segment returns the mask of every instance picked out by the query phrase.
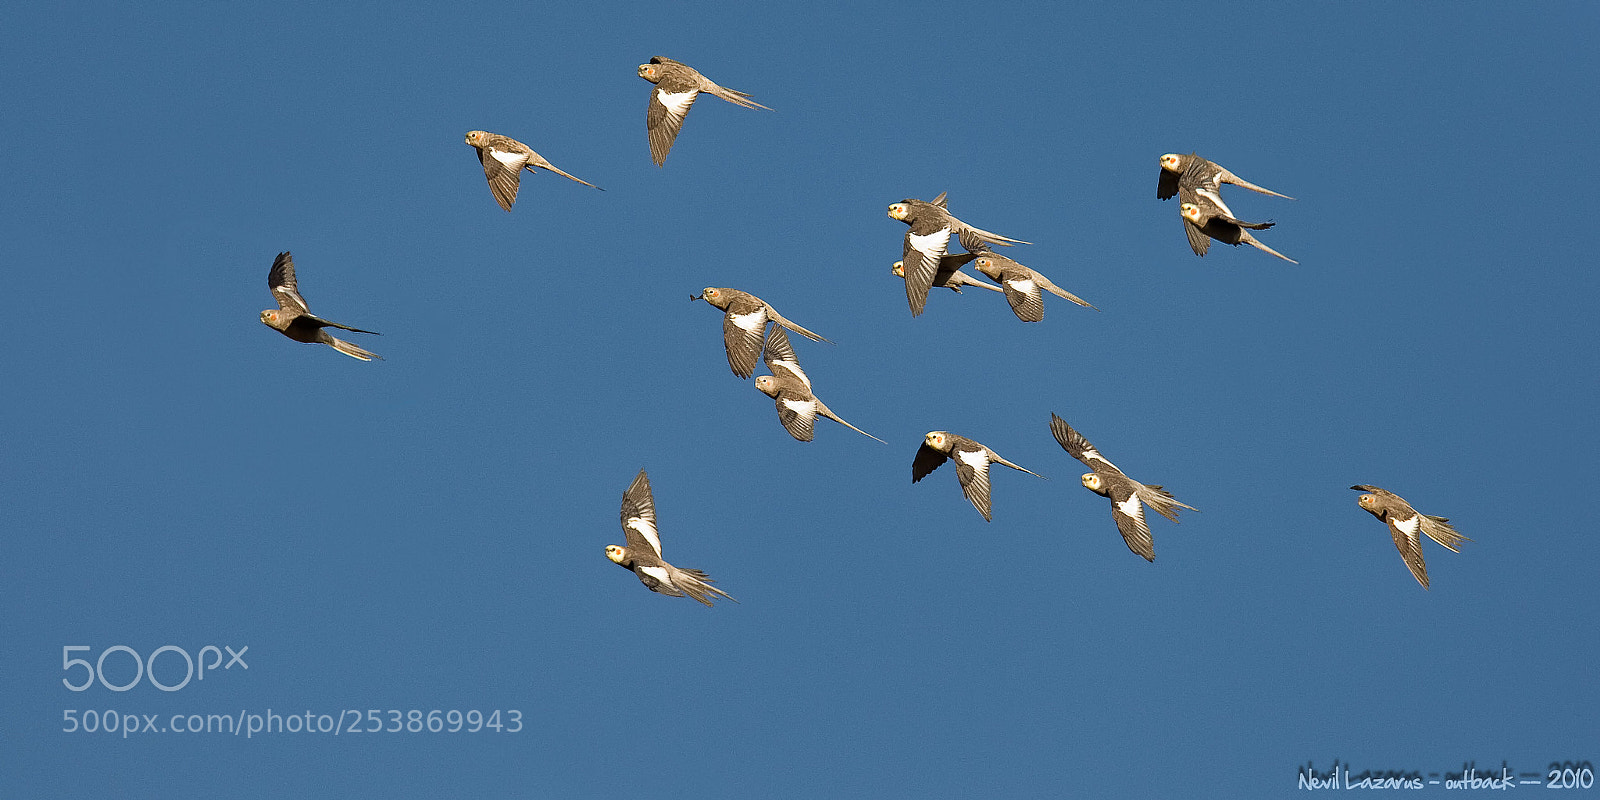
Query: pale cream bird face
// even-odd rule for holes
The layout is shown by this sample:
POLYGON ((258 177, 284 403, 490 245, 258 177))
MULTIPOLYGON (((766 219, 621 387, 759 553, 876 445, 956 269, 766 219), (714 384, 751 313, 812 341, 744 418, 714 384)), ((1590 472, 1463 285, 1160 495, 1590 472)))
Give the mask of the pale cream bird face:
POLYGON ((260 318, 263 323, 275 327, 277 322, 279 312, 276 310, 264 310, 260 312, 260 318))
POLYGON ((974 263, 975 267, 981 270, 990 268, 994 262, 990 257, 984 256, 975 260, 974 263))
POLYGON ((607 545, 605 549, 607 558, 615 563, 621 564, 625 559, 625 550, 622 546, 614 545, 607 545))
POLYGON ((1369 493, 1360 495, 1358 499, 1358 503, 1361 507, 1370 511, 1376 509, 1378 505, 1378 498, 1374 495, 1369 493))
POLYGON ((925 441, 929 446, 942 451, 947 448, 947 433, 940 431, 934 431, 925 434, 925 441))
POLYGON ((1082 475, 1081 480, 1083 486, 1098 493, 1102 490, 1102 481, 1100 475, 1094 472, 1090 472, 1082 475))
POLYGON ((1181 172, 1181 157, 1177 154, 1169 154, 1162 155, 1160 162, 1163 169, 1174 172, 1181 172))
POLYGON ((1199 207, 1191 203, 1185 203, 1180 206, 1181 215, 1186 219, 1196 224, 1200 224, 1200 219, 1201 215, 1199 207))
POLYGON ((711 287, 705 287, 703 290, 703 297, 715 304, 716 301, 721 299, 721 293, 717 288, 711 287))
POLYGON ((892 265, 891 270, 894 275, 904 278, 905 277, 903 261, 897 261, 892 265))
POLYGON ((657 65, 651 64, 641 64, 638 69, 639 76, 653 82, 658 79, 657 65))
POLYGON ((896 203, 888 206, 888 216, 894 219, 904 221, 909 215, 909 209, 907 205, 903 203, 896 203))
POLYGON ((485 139, 485 131, 469 131, 465 137, 465 143, 474 146, 481 146, 485 139))

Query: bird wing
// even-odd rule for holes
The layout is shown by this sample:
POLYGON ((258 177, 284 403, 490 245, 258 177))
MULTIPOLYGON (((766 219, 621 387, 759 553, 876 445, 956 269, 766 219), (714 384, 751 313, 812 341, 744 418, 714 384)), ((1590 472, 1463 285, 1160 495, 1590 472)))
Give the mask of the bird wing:
POLYGON ((763 348, 763 337, 768 317, 765 304, 747 297, 739 297, 729 303, 724 319, 724 329, 725 347, 730 367, 735 374, 742 378, 749 378, 753 373, 756 362, 761 356, 763 348))
POLYGON ((1123 476, 1122 471, 1110 462, 1083 436, 1057 415, 1053 414, 1050 426, 1052 434, 1065 451, 1098 473, 1123 476))
POLYGON ((958 477, 965 496, 987 521, 992 521, 988 453, 980 444, 976 450, 965 450, 958 444, 952 451, 952 458, 956 465, 958 477))
POLYGON ((919 448, 915 455, 912 467, 912 475, 913 483, 918 482, 940 466, 949 458, 947 454, 924 443, 919 448))
POLYGON ((309 307, 298 291, 295 271, 290 252, 286 251, 278 254, 269 272, 269 289, 274 296, 280 309, 297 312, 301 314, 309 314, 309 307))
POLYGON ((647 129, 652 159, 658 166, 662 166, 682 127, 685 118, 699 93, 699 89, 693 85, 664 77, 652 90, 647 110, 647 129))
POLYGON ((510 211, 518 196, 521 170, 529 163, 530 153, 522 152, 506 149, 493 141, 477 150, 492 194, 497 202, 503 209, 510 211))
POLYGON ((1108 495, 1111 499, 1113 517, 1124 540, 1131 551, 1150 561, 1154 560, 1153 540, 1144 516, 1143 507, 1131 480, 1115 481, 1108 488, 1108 495))
POLYGON ((657 558, 661 558, 662 552, 657 527, 653 496, 646 472, 643 468, 625 492, 621 503, 621 523, 629 548, 641 551, 654 552, 657 558))

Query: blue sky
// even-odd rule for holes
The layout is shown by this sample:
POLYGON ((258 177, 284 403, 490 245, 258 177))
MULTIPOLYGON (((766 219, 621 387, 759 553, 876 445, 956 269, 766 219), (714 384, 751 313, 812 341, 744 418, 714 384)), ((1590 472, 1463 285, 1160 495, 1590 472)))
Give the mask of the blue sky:
MULTIPOLYGON (((0 777, 7 796, 395 796, 660 797, 1263 796, 1294 792, 1298 766, 1445 775, 1467 764, 1543 775, 1552 762, 1599 760, 1594 522, 1597 288, 1590 239, 1600 11, 1588 4, 1271 7, 1090 9, 932 4, 871 7, 416 5, 385 6, 34 5, 13 9, 0 35, 6 113, 0 116, 0 226, 11 293, 0 428, 0 595, 8 636, 0 777), (885 206, 946 191, 962 220, 1033 243, 1006 252, 1102 309, 1097 313, 1047 296, 1043 323, 1021 324, 995 294, 936 291, 915 320, 892 274, 905 229, 885 206), (788 438, 768 399, 727 371, 717 311, 686 299, 706 285, 743 288, 838 344, 794 343, 820 397, 886 446, 825 421, 809 445, 788 438), (63 731, 109 709, 168 726, 174 715, 321 714, 501 710, 501 732, 226 735, 63 731), (1195 151, 1295 201, 1229 191, 1239 216, 1278 222, 1260 238, 1301 264, 1219 244, 1202 260, 1188 252, 1175 204, 1154 199, 1159 155, 1195 151), (651 473, 667 559, 706 571, 741 602, 712 608, 650 593, 606 559, 622 492, 641 466, 651 473), (1047 428, 1058 412, 1128 473, 1200 509, 1176 525, 1153 517, 1156 563, 1132 555, 1047 428), (649 162, 638 64, 662 53, 776 110, 752 112, 707 96, 696 104, 663 170, 649 162), (178 689, 69 690, 89 661, 120 644, 147 658, 159 648, 249 647, 240 666, 178 689), (355 338, 387 359, 366 365, 263 328, 267 267, 289 249, 313 312, 384 335, 355 338), (928 429, 956 431, 1049 478, 996 473, 992 524, 965 503, 949 465, 912 486, 910 460, 928 429), (1411 580, 1382 525, 1356 506, 1355 482, 1385 486, 1474 539, 1457 555, 1426 542, 1431 592, 1411 580), (604 193, 543 173, 526 176, 513 214, 496 207, 464 132, 513 135, 604 193)), ((124 650, 104 660, 112 684, 135 677, 124 650)), ((183 677, 171 650, 154 667, 165 684, 183 677)))

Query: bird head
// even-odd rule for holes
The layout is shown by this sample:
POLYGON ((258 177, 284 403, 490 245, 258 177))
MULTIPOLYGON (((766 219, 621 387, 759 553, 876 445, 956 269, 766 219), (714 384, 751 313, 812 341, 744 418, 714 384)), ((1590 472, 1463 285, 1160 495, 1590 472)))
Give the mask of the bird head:
POLYGON ((905 277, 904 266, 904 261, 897 261, 892 265, 891 270, 892 273, 897 276, 903 278, 905 277))
POLYGON ((1098 473, 1092 472, 1088 472, 1081 476, 1082 485, 1095 493, 1105 495, 1107 492, 1103 479, 1098 473))
POLYGON ((758 376, 755 380, 755 387, 763 393, 769 396, 775 396, 778 391, 775 377, 768 375, 758 376))
POLYGON ((727 300, 724 293, 721 289, 713 287, 705 287, 700 298, 705 300, 712 305, 719 308, 725 308, 727 304, 727 300))
POLYGON ((487 138, 487 132, 479 130, 476 130, 468 132, 465 136, 465 143, 477 147, 483 146, 487 138))
POLYGON ((609 560, 620 565, 626 560, 626 549, 622 546, 614 545, 607 545, 605 549, 606 555, 609 560))
POLYGON ((653 63, 649 64, 641 64, 638 68, 638 76, 653 83, 658 82, 661 76, 659 66, 653 63))
POLYGON ((943 452, 948 452, 951 446, 948 433, 944 431, 929 431, 925 436, 925 444, 934 449, 943 452))
POLYGON ((905 201, 888 205, 888 217, 902 221, 906 221, 910 215, 910 207, 905 201))
POLYGON ((1182 163, 1183 157, 1178 154, 1169 153, 1162 155, 1160 161, 1161 167, 1165 170, 1178 173, 1183 171, 1182 163))
POLYGON ((1183 203, 1180 207, 1180 214, 1187 220, 1197 225, 1202 225, 1202 212, 1198 205, 1191 203, 1183 203))
POLYGON ((260 318, 263 324, 276 328, 278 327, 279 310, 268 309, 260 311, 260 318))

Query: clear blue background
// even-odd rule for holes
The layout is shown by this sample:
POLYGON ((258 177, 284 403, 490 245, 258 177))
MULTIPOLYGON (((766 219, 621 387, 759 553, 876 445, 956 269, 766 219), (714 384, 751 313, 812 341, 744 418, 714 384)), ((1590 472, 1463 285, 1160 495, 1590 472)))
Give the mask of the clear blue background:
MULTIPOLYGON (((249 7, 199 4, 19 5, 0 28, 0 227, 7 294, 0 433, 0 589, 5 629, 0 791, 5 797, 336 796, 716 797, 1257 796, 1295 792, 1297 767, 1440 773, 1467 765, 1542 774, 1552 760, 1600 760, 1596 574, 1595 144, 1600 7, 1584 3, 1199 7, 1167 3, 1113 11, 1023 4, 622 5, 440 4, 249 7), (1101 308, 1099 314, 1049 297, 1043 323, 1020 324, 997 294, 937 291, 915 320, 893 275, 905 227, 884 215, 889 202, 944 192, 961 219, 1033 243, 1007 252, 1101 308), (706 285, 744 288, 838 344, 795 343, 822 399, 888 447, 826 421, 810 445, 789 439, 766 398, 727 371, 717 311, 686 299, 706 285), (63 733, 66 709, 159 715, 475 709, 521 711, 521 732, 213 735, 63 733), (1193 150, 1297 201, 1228 190, 1235 212, 1280 223, 1260 237, 1300 266, 1242 247, 1190 254, 1174 203, 1154 199, 1159 154, 1193 150), (642 466, 652 475, 667 559, 705 570, 742 603, 713 608, 653 594, 606 560, 622 491, 642 466), (1155 518, 1156 563, 1133 556, 1046 427, 1059 412, 1127 472, 1199 508, 1177 525, 1155 518), (247 663, 172 691, 63 688, 62 647, 125 645, 146 656, 166 645, 248 647, 247 663), (639 63, 661 53, 777 109, 774 113, 700 99, 663 170, 649 163, 639 63), (353 338, 387 358, 367 365, 263 328, 268 265, 291 249, 313 311, 384 335, 353 338), (949 466, 912 486, 909 462, 930 428, 972 436, 1051 480, 998 471, 992 524, 971 510, 949 466), (1474 538, 1458 556, 1425 542, 1432 591, 1409 577, 1383 526, 1356 506, 1352 483, 1383 485, 1474 538), (548 174, 526 175, 513 214, 495 206, 465 131, 510 134, 605 193, 548 174)), ((107 657, 112 683, 133 678, 131 659, 107 657)), ((182 660, 166 653, 157 675, 176 683, 182 660)))

